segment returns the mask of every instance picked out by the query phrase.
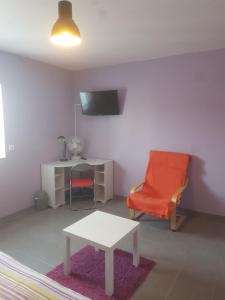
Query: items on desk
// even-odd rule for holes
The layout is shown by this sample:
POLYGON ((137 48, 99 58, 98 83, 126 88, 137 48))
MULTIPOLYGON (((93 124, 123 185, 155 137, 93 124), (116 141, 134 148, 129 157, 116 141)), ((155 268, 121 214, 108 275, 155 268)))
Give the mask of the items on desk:
POLYGON ((67 139, 67 147, 69 155, 71 160, 78 160, 82 159, 82 156, 83 144, 80 138, 76 137, 71 137, 67 139))
POLYGON ((83 159, 82 156, 83 144, 80 138, 76 137, 70 137, 60 136, 56 139, 60 142, 59 143, 63 144, 63 153, 61 158, 60 161, 77 160, 83 159))
POLYGON ((58 140, 59 143, 63 144, 63 154, 60 160, 61 161, 68 161, 67 154, 67 142, 65 137, 63 136, 58 136, 57 140, 58 140))

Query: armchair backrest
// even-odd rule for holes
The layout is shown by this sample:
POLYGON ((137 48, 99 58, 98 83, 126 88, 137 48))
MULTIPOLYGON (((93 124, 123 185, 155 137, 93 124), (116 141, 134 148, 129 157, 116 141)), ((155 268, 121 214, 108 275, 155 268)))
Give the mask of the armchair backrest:
POLYGON ((180 187, 184 185, 186 179, 186 175, 188 166, 191 156, 187 154, 171 152, 157 151, 151 151, 149 155, 149 161, 145 176, 145 179, 143 187, 143 191, 150 191, 156 195, 154 196, 163 197, 171 197, 176 190, 180 187))

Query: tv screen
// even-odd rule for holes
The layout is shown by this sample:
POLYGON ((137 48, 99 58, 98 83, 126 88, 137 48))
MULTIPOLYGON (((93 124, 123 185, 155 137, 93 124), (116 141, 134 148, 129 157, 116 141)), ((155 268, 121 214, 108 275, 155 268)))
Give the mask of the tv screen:
POLYGON ((109 90, 107 91, 101 91, 85 92, 81 92, 80 95, 81 102, 82 112, 85 115, 118 115, 119 113, 118 98, 118 91, 116 90, 109 90))

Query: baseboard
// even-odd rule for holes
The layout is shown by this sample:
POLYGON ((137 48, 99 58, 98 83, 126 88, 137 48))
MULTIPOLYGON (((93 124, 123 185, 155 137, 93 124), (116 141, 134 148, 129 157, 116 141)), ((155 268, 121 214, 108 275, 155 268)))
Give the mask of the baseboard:
POLYGON ((225 220, 225 216, 214 214, 212 214, 204 212, 197 211, 189 209, 183 208, 182 208, 186 213, 187 215, 192 216, 204 216, 208 218, 221 219, 225 220))
POLYGON ((26 213, 31 211, 35 211, 34 207, 33 206, 29 206, 31 207, 25 208, 14 213, 3 217, 1 218, 0 219, 0 225, 6 222, 9 222, 10 220, 14 220, 18 217, 20 217, 24 214, 26 214, 26 213))

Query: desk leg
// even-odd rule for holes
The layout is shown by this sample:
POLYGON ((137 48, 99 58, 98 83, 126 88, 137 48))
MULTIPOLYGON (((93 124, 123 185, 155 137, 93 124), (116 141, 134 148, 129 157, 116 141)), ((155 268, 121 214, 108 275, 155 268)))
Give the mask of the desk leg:
POLYGON ((71 273, 71 269, 70 252, 70 239, 69 237, 65 237, 64 254, 64 273, 65 275, 69 275, 71 273))
POLYGON ((112 296, 114 292, 114 251, 112 250, 108 250, 110 251, 105 251, 105 291, 107 296, 112 296))
POLYGON ((138 242, 139 236, 139 229, 136 229, 138 230, 134 232, 133 235, 133 265, 137 267, 138 267, 140 259, 139 256, 138 242))

